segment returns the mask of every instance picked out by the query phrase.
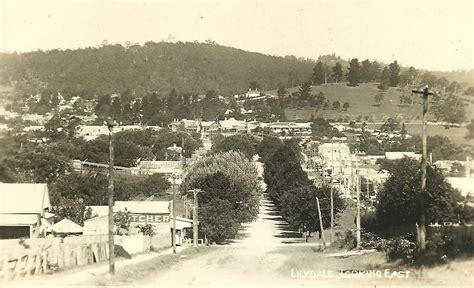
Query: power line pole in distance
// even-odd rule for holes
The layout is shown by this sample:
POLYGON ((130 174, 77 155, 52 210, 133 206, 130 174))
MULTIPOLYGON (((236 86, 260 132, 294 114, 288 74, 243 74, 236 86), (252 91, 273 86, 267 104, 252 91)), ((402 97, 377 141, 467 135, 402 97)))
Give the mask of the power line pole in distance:
POLYGON ((109 253, 109 274, 112 275, 115 273, 115 263, 114 259, 115 255, 114 248, 114 216, 113 212, 114 202, 114 152, 113 131, 113 128, 118 124, 114 121, 105 121, 104 124, 108 127, 109 133, 109 173, 108 196, 108 231, 109 253))
POLYGON ((427 159, 427 144, 426 127, 428 107, 428 96, 435 94, 429 90, 427 85, 423 90, 412 90, 412 93, 419 94, 422 96, 423 103, 422 132, 422 160, 421 167, 422 171, 421 180, 421 189, 419 194, 418 192, 418 200, 419 222, 416 228, 417 234, 417 242, 418 250, 421 255, 424 254, 426 247, 426 222, 425 207, 426 181, 427 159))

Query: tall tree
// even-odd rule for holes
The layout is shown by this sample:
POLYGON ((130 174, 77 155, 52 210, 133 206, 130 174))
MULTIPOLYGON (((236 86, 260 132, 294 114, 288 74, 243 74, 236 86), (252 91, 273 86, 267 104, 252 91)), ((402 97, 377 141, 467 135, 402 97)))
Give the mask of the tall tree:
POLYGON ((249 134, 236 134, 238 135, 229 136, 214 142, 211 149, 215 153, 231 151, 238 151, 240 152, 250 159, 256 154, 255 148, 256 142, 254 138, 249 134))
POLYGON ((310 96, 311 90, 311 84, 309 81, 305 81, 300 87, 299 92, 299 99, 302 100, 308 100, 310 96))
MULTIPOLYGON (((400 160, 396 160, 390 171, 390 176, 377 196, 376 213, 377 224, 381 227, 405 226, 410 225, 413 229, 417 220, 419 211, 416 198, 419 193, 421 171, 419 162, 410 158, 404 158, 400 160)), ((427 223, 440 223, 444 222, 457 221, 461 215, 460 207, 457 203, 463 200, 461 196, 445 179, 442 172, 428 165, 427 174, 427 178, 431 180, 427 182, 425 200, 426 201, 425 214, 428 218, 427 223)))
POLYGON ((343 81, 344 74, 342 68, 342 66, 338 61, 332 69, 333 71, 332 76, 335 82, 337 83, 343 81))
POLYGON ((418 81, 419 74, 417 70, 412 66, 411 67, 400 74, 400 84, 403 86, 408 85, 415 86, 415 85, 418 81))
POLYGON ((315 66, 313 69, 312 80, 313 84, 315 85, 319 85, 323 83, 325 83, 326 77, 326 71, 325 66, 320 60, 315 66))
POLYGON ((348 85, 351 86, 357 86, 361 79, 360 80, 361 75, 360 70, 360 64, 358 59, 356 58, 355 58, 351 60, 349 64, 349 70, 347 75, 349 83, 348 85))
POLYGON ((372 62, 370 66, 369 80, 373 82, 379 81, 382 73, 381 66, 379 62, 375 60, 375 61, 372 62))
POLYGON ((189 169, 181 189, 185 193, 192 188, 199 188, 206 192, 199 195, 199 206, 200 224, 207 236, 213 241, 222 242, 235 236, 236 228, 241 223, 253 221, 257 217, 259 198, 261 193, 256 166, 242 154, 234 151, 215 154, 205 157, 196 161, 189 169))
POLYGON ((368 82, 372 80, 371 78, 371 74, 372 64, 367 58, 366 60, 362 61, 361 66, 360 78, 361 82, 368 82))
POLYGON ((441 120, 453 124, 460 124, 466 119, 466 114, 463 100, 453 94, 451 94, 434 102, 432 109, 433 113, 437 120, 441 120))
POLYGON ((392 62, 394 63, 389 64, 389 79, 390 85, 391 87, 395 87, 399 84, 400 80, 400 67, 397 62, 397 61, 392 62))
POLYGON ((387 90, 390 84, 390 73, 388 68, 386 67, 384 67, 384 68, 381 75, 380 83, 378 86, 379 89, 383 90, 387 90))

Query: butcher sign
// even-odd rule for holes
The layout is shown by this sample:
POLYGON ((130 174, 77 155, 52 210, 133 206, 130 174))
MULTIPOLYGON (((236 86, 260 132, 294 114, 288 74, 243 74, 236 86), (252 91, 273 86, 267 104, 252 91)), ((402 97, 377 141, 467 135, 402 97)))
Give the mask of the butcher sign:
POLYGON ((170 215, 168 214, 146 214, 130 213, 129 218, 130 216, 130 222, 151 223, 165 223, 170 221, 170 215))

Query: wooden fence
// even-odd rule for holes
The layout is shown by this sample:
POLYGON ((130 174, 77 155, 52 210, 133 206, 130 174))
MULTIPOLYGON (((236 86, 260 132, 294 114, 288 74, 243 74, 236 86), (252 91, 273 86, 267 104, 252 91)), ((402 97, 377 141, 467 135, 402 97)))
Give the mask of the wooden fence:
POLYGON ((107 236, 89 236, 58 238, 49 238, 18 240, 0 240, 0 266, 1 276, 4 282, 22 277, 26 277, 39 274, 48 273, 50 270, 61 269, 103 261, 108 259, 108 247, 107 236))

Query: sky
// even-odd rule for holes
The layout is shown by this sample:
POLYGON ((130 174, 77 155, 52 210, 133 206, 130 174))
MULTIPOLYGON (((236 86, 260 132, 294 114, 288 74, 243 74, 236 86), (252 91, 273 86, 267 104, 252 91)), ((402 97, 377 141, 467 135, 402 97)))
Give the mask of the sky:
POLYGON ((12 52, 89 47, 98 47, 105 40, 112 44, 129 42, 142 44, 148 41, 203 41, 210 39, 222 45, 278 56, 292 55, 316 59, 320 55, 335 53, 345 59, 354 58, 376 60, 388 63, 397 60, 401 65, 433 70, 447 70, 474 69, 474 1, 470 0, 331 0, 285 0, 250 1, 242 0, 212 1, 208 0, 166 0, 130 1, 120 0, 44 1, 0 0, 0 52, 12 52))

